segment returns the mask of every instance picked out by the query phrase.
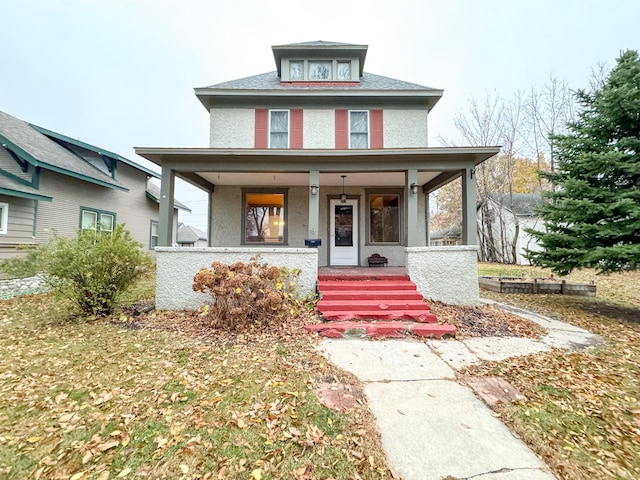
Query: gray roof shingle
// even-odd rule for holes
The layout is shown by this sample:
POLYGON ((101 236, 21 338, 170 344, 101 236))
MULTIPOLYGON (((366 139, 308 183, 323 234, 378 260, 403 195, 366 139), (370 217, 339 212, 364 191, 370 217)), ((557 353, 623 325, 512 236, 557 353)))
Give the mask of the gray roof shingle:
POLYGON ((183 224, 179 226, 177 233, 177 243, 195 243, 199 240, 207 240, 207 235, 200 230, 194 227, 183 224))
POLYGON ((428 91, 439 92, 439 89, 408 82, 365 72, 361 78, 359 83, 347 86, 343 84, 339 84, 335 86, 327 86, 327 83, 322 83, 318 85, 310 85, 306 83, 302 86, 282 85, 276 71, 270 72, 212 85, 196 90, 285 90, 296 91, 305 90, 309 91, 318 90, 373 91, 378 91, 382 90, 391 91, 417 91, 426 92, 428 91))
POLYGON ((64 173, 90 181, 128 191, 127 187, 61 146, 25 122, 19 119, 0 111, 0 139, 1 143, 10 142, 9 148, 20 150, 16 154, 24 154, 40 166, 64 173))
MULTIPOLYGON (((148 181, 146 187, 146 194, 158 203, 160 202, 161 191, 159 187, 152 182, 148 181)), ((174 208, 177 208, 190 212, 193 211, 187 206, 178 200, 174 198, 174 208)))

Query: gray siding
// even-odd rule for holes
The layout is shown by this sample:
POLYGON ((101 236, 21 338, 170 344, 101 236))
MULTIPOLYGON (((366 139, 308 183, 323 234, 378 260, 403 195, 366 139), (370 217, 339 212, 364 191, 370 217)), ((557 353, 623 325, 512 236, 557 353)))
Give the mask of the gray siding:
POLYGON ((84 181, 49 171, 41 171, 40 190, 43 194, 54 197, 52 202, 41 202, 38 212, 36 241, 45 242, 56 232, 67 237, 75 235, 80 225, 80 207, 116 213, 116 223, 124 223, 135 239, 147 249, 149 248, 150 220, 158 220, 158 204, 146 196, 146 174, 128 165, 119 163, 117 173, 118 180, 130 188, 128 192, 103 187, 84 181))
POLYGON ((7 234, 0 234, 0 260, 11 257, 16 255, 15 248, 17 245, 34 243, 33 232, 33 227, 35 206, 36 202, 32 200, 15 197, 0 195, 0 203, 8 203, 8 229, 7 234))
POLYGON ((28 170, 25 174, 22 170, 18 164, 10 155, 5 149, 0 146, 0 168, 18 177, 31 182, 32 178, 33 168, 30 164, 28 170))

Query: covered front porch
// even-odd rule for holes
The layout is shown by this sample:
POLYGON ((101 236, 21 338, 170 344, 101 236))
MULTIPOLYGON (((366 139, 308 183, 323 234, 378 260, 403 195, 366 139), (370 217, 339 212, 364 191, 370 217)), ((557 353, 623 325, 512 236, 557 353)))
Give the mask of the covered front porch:
MULTIPOLYGON (((188 282, 199 268, 208 265, 225 251, 249 258, 258 251, 268 255, 277 266, 289 265, 288 258, 297 258, 292 266, 303 269, 309 292, 314 290, 319 267, 361 267, 367 265, 367 258, 376 252, 387 257, 389 267, 403 267, 427 297, 455 303, 475 303, 478 295, 440 294, 436 285, 429 279, 439 275, 444 285, 459 282, 453 274, 463 259, 473 268, 463 269, 465 275, 470 275, 477 291, 476 254, 476 166, 498 152, 498 147, 462 147, 365 150, 305 150, 180 148, 137 148, 136 153, 162 166, 158 260, 159 270, 168 255, 182 256, 185 249, 162 248, 172 244, 172 212, 175 178, 179 177, 206 191, 209 198, 208 249, 198 249, 204 256, 188 282), (462 247, 443 249, 429 246, 429 194, 457 177, 462 177, 462 247)), ((176 283, 162 273, 158 276, 158 289, 162 290, 161 282, 176 283)))

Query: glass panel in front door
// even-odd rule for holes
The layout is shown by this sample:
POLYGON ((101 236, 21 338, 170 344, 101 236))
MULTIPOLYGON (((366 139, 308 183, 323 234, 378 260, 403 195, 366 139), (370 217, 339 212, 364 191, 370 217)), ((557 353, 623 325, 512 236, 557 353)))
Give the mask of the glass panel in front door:
POLYGON ((335 209, 334 213, 335 217, 335 246, 353 246, 353 205, 335 205, 335 209))

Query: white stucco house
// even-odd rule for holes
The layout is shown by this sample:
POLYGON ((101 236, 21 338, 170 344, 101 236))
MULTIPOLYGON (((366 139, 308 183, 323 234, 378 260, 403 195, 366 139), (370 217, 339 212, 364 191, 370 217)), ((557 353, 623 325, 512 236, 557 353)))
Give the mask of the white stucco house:
POLYGON ((215 260, 226 261, 245 260, 259 252, 268 263, 302 268, 301 286, 302 292, 314 290, 319 267, 366 267, 368 257, 377 252, 388 259, 388 266, 403 267, 425 296, 455 303, 477 302, 475 166, 498 153, 500 147, 428 147, 429 114, 443 95, 443 90, 365 72, 367 45, 316 41, 272 46, 275 71, 195 89, 195 94, 210 116, 209 146, 200 148, 172 148, 136 147, 136 153, 162 167, 159 240, 158 257, 157 307, 162 308, 190 308, 202 300, 189 289, 195 271, 215 260), (171 249, 172 230, 171 213, 176 176, 206 190, 209 200, 208 247, 199 249, 171 249), (463 218, 462 245, 454 247, 429 247, 428 194, 457 177, 462 177, 463 218))

